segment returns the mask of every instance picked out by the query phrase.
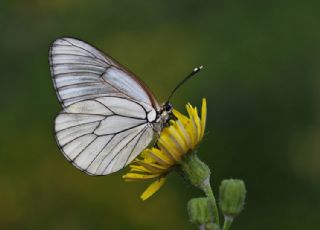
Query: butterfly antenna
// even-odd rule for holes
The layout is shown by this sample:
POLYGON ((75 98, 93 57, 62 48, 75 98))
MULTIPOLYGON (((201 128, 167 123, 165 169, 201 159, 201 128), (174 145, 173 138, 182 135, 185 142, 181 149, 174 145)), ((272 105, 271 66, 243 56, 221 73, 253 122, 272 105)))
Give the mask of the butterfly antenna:
POLYGON ((176 91, 181 86, 188 80, 197 73, 203 68, 203 66, 199 66, 199 67, 194 68, 192 72, 183 79, 173 90, 168 98, 167 102, 169 102, 169 101, 176 91))

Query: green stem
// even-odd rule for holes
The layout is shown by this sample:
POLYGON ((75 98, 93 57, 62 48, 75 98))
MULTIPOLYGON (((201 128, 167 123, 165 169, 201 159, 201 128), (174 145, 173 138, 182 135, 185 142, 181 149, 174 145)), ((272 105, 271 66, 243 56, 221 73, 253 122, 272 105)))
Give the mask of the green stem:
POLYGON ((226 216, 225 214, 224 218, 224 222, 223 229, 221 230, 229 230, 231 225, 232 225, 233 219, 234 218, 230 216, 226 216))
POLYGON ((204 192, 208 198, 210 203, 209 206, 210 208, 211 206, 211 211, 213 215, 214 218, 213 221, 215 223, 219 226, 220 226, 219 221, 219 214, 218 209, 214 195, 210 185, 210 177, 208 177, 203 183, 203 184, 202 188, 204 192))

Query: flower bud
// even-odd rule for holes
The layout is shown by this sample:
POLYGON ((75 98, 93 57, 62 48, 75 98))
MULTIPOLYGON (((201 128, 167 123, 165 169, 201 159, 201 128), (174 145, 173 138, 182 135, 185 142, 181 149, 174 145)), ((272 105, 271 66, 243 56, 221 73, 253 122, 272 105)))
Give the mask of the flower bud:
POLYGON ((189 180, 191 184, 198 188, 203 189, 204 183, 207 180, 209 180, 210 174, 210 170, 208 166, 203 162, 199 159, 195 153, 190 153, 192 154, 188 154, 182 161, 181 164, 181 168, 187 180, 189 180))
POLYGON ((203 197, 205 198, 194 198, 189 201, 187 205, 188 212, 189 214, 189 218, 190 222, 196 225, 202 225, 207 223, 210 222, 210 215, 208 207, 208 198, 207 198, 203 197))
POLYGON ((242 210, 244 206, 244 203, 246 194, 246 190, 244 182, 242 180, 234 179, 230 179, 226 180, 223 180, 220 186, 220 206, 222 211, 224 215, 234 217, 238 215, 242 210))

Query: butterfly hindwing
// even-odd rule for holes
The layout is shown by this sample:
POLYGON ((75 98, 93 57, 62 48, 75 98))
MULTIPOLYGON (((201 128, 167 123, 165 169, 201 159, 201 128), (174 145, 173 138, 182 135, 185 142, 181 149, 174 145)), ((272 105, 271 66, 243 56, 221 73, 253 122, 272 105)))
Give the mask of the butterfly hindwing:
POLYGON ((55 123, 55 128, 57 143, 67 159, 74 165, 81 170, 93 175, 105 175, 119 170, 124 167, 134 159, 152 140, 154 135, 154 131, 148 122, 146 112, 142 105, 124 98, 112 97, 102 97, 94 99, 86 100, 74 103, 65 108, 56 118, 55 123), (130 108, 130 110, 126 110, 122 108, 130 108))

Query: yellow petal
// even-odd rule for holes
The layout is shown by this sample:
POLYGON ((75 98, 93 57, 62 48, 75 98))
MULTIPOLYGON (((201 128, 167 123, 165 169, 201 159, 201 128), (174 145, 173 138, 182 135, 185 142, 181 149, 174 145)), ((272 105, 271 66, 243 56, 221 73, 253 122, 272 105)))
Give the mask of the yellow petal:
POLYGON ((148 175, 146 174, 132 173, 128 173, 122 176, 122 178, 124 178, 126 180, 142 180, 154 178, 159 176, 160 175, 162 174, 152 174, 148 175))
POLYGON ((192 120, 189 120, 188 124, 183 126, 185 127, 185 129, 187 132, 190 138, 190 148, 192 149, 195 145, 196 140, 195 139, 196 135, 195 134, 194 127, 195 127, 192 120))
POLYGON ((149 156, 152 157, 155 161, 156 162, 163 165, 170 166, 175 163, 174 162, 172 159, 173 158, 168 157, 164 152, 158 149, 154 148, 152 148, 149 152, 149 156))
MULTIPOLYGON (((140 155, 141 158, 136 158, 137 163, 138 162, 142 160, 143 161, 150 163, 154 163, 154 159, 149 156, 150 149, 149 151, 149 149, 145 149, 140 155)), ((135 161, 134 163, 136 163, 135 161)))
POLYGON ((207 108, 206 100, 204 97, 202 101, 201 117, 201 128, 202 126, 201 139, 204 135, 205 128, 206 124, 207 110, 207 108))
POLYGON ((181 121, 182 123, 186 123, 188 121, 188 117, 187 117, 178 111, 174 109, 173 112, 173 113, 177 119, 181 121))
POLYGON ((159 139, 157 144, 161 151, 162 152, 169 158, 170 158, 173 163, 177 162, 176 161, 176 159, 174 159, 174 158, 168 151, 165 147, 161 145, 160 141, 159 139))
POLYGON ((169 127, 170 135, 175 141, 177 145, 178 145, 182 152, 186 152, 188 149, 188 147, 185 141, 181 135, 179 134, 177 125, 174 123, 173 125, 169 127))
POLYGON ((145 200, 152 196, 153 194, 159 190, 164 183, 166 179, 165 177, 162 177, 160 178, 152 183, 152 184, 148 186, 148 187, 143 193, 140 198, 144 201, 145 200))
POLYGON ((189 134, 183 125, 178 119, 176 122, 176 124, 177 130, 181 138, 183 138, 188 148, 189 149, 193 148, 192 147, 191 139, 189 134))
POLYGON ((166 139, 167 137, 169 141, 170 139, 170 142, 175 148, 179 153, 184 152, 184 150, 183 146, 180 145, 178 139, 177 141, 176 137, 173 132, 172 132, 174 128, 172 127, 174 126, 171 126, 167 128, 169 132, 168 131, 168 135, 166 135, 166 139))
POLYGON ((144 167, 139 165, 134 165, 132 164, 128 167, 130 167, 130 171, 133 172, 138 172, 147 173, 151 173, 151 171, 144 167))
POLYGON ((148 170, 150 170, 150 173, 154 174, 155 172, 156 174, 167 170, 167 167, 159 165, 160 164, 149 163, 145 163, 147 162, 140 161, 139 164, 144 167, 148 170))
POLYGON ((161 149, 166 151, 166 152, 170 154, 175 161, 175 162, 180 161, 180 157, 181 153, 174 142, 171 141, 173 140, 169 137, 165 135, 164 135, 158 140, 158 144, 161 149))
POLYGON ((194 112, 192 119, 193 118, 196 128, 196 132, 197 138, 196 144, 198 144, 201 139, 201 131, 202 133, 200 119, 198 115, 198 111, 196 107, 194 109, 195 114, 194 112))

